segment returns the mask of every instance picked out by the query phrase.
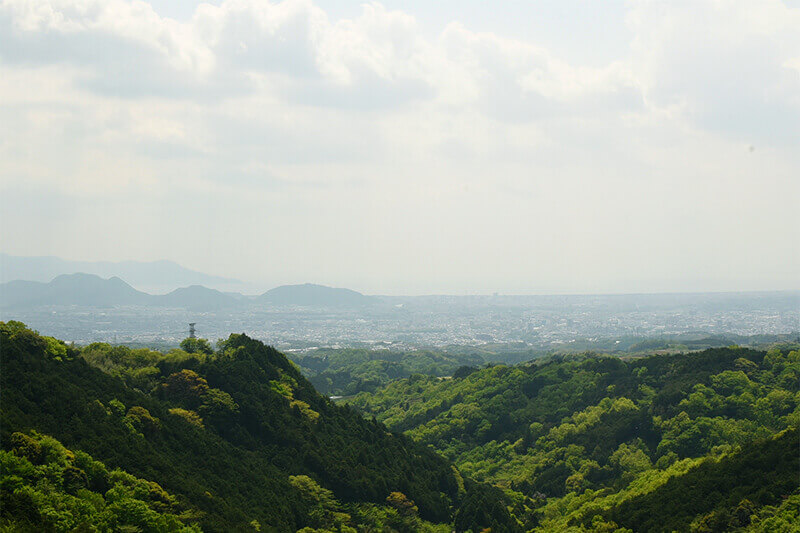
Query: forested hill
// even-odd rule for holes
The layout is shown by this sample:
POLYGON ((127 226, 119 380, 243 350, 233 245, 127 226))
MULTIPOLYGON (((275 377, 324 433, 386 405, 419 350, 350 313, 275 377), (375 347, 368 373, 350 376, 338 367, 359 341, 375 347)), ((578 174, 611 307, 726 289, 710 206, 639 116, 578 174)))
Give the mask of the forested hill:
POLYGON ((40 336, 18 322, 0 323, 0 354, 2 358, 0 440, 5 451, 0 495, 3 503, 1 525, 22 530, 90 530, 108 522, 145 531, 170 531, 192 526, 208 531, 294 531, 304 527, 335 531, 358 529, 417 531, 479 530, 490 526, 495 531, 520 531, 526 510, 520 505, 516 512, 501 491, 463 478, 445 459, 409 438, 388 433, 382 423, 366 420, 350 408, 337 406, 319 394, 281 353, 243 335, 233 335, 214 352, 201 340, 184 343, 184 349, 165 353, 96 344, 78 350, 52 338, 40 336), (110 490, 126 475, 148 481, 127 483, 127 492, 110 490), (126 511, 109 514, 121 500, 126 511), (151 492, 136 487, 152 486, 151 492))
POLYGON ((417 375, 354 397, 349 403, 421 443, 431 445, 471 477, 505 487, 509 493, 535 501, 537 531, 670 531, 800 531, 800 352, 789 347, 765 352, 731 347, 690 354, 652 356, 628 361, 602 356, 565 357, 528 365, 459 369, 449 381, 417 375))
POLYGON ((381 385, 386 384, 393 380, 419 373, 435 376, 448 376, 461 366, 480 364, 484 361, 478 354, 451 354, 443 351, 425 350, 405 351, 371 350, 352 348, 329 349, 323 348, 306 353, 296 353, 291 355, 293 362, 297 363, 318 391, 327 395, 351 395, 363 391, 373 391, 381 385))

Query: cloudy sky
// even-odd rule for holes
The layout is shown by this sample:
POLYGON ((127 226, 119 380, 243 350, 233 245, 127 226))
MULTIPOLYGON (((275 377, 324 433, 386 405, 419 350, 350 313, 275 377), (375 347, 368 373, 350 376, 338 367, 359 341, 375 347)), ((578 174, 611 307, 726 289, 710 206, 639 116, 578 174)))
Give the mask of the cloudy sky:
POLYGON ((17 255, 52 255, 81 260, 171 259, 194 269, 272 285, 310 281, 384 294, 454 293, 577 293, 800 289, 800 2, 692 0, 650 2, 412 0, 362 4, 329 0, 229 0, 202 4, 183 0, 0 0, 0 250, 17 255))

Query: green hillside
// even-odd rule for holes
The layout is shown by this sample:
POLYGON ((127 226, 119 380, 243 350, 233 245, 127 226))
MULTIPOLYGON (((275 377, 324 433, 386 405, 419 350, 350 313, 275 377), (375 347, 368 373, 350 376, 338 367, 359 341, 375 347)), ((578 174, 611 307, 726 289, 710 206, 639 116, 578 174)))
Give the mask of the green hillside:
POLYGON ((303 354, 292 354, 291 359, 299 365, 310 381, 320 393, 328 395, 351 395, 364 391, 372 392, 380 386, 396 379, 407 377, 415 373, 419 373, 434 376, 448 376, 461 366, 481 364, 483 360, 480 356, 473 354, 455 355, 440 351, 424 350, 403 352, 399 351, 341 348, 339 349, 319 349, 303 354))
POLYGON ((14 432, 10 439, 10 451, 0 450, 0 464, 2 468, 0 491, 3 503, 3 525, 7 530, 36 531, 125 531, 168 531, 199 532, 198 526, 186 524, 198 520, 197 512, 153 482, 137 478, 120 469, 110 469, 84 452, 67 450, 57 439, 32 432, 32 436, 14 432))
MULTIPOLYGON (((494 525, 494 531, 518 531, 518 522, 510 516, 505 497, 499 490, 464 479, 443 457, 408 438, 387 432, 382 423, 366 420, 349 407, 338 407, 317 392, 281 353, 243 335, 233 335, 213 353, 201 341, 183 345, 194 353, 177 350, 167 353, 97 344, 78 349, 31 331, 19 322, 0 323, 0 349, 2 353, 0 438, 3 449, 20 458, 14 439, 48 434, 76 453, 81 451, 107 466, 156 483, 190 511, 187 521, 206 531, 294 531, 306 527, 335 531, 369 528, 415 531, 443 524, 446 531, 456 519, 476 529, 494 525), (480 512, 466 516, 461 507, 467 504, 480 512)), ((11 501, 20 490, 36 489, 37 477, 9 484, 4 476, 3 502, 11 501)), ((4 504, 2 519, 9 526, 31 518, 4 504)), ((66 530, 45 516, 46 530, 66 530)), ((74 461, 65 467, 85 471, 74 461)))
POLYGON ((558 358, 527 365, 460 369, 450 381, 418 375, 354 397, 349 403, 422 444, 429 444, 475 479, 491 482, 534 502, 540 530, 613 530, 618 527, 641 531, 724 531, 752 527, 776 506, 778 516, 797 516, 797 496, 800 483, 800 352, 787 350, 756 351, 732 347, 679 355, 661 355, 627 361, 612 357, 584 356, 558 358))

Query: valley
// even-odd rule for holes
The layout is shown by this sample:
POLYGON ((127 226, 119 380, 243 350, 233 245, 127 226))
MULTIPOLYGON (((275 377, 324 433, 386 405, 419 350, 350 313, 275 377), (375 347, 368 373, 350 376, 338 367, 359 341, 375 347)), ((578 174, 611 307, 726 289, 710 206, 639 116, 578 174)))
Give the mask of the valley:
POLYGON ((775 343, 767 350, 733 347, 631 358, 588 353, 552 354, 512 365, 488 363, 477 356, 419 352, 390 355, 362 350, 333 350, 298 359, 299 363, 318 367, 322 390, 339 392, 332 377, 344 373, 353 394, 335 404, 320 393, 281 352, 239 333, 215 344, 186 341, 166 352, 97 342, 81 347, 33 332, 20 322, 0 323, 3 368, 0 435, 2 443, 2 524, 11 530, 115 530, 124 526, 145 531, 491 531, 495 532, 600 531, 795 531, 799 507, 800 345, 775 343))

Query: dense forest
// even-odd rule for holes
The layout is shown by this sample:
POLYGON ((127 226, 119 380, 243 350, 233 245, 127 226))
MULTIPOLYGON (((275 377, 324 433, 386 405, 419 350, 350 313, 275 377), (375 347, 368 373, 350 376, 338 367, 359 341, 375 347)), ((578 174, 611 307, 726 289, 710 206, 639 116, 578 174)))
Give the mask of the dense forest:
POLYGON ((322 373, 347 372, 350 382, 370 383, 369 388, 340 406, 318 393, 296 365, 272 348, 244 335, 232 335, 213 347, 204 339, 188 339, 167 352, 97 343, 77 348, 13 322, 0 323, 0 444, 0 531, 359 531, 438 532, 607 531, 800 532, 800 353, 795 346, 778 346, 766 351, 731 347, 627 359, 592 354, 551 356, 512 366, 483 364, 474 358, 402 353, 381 362, 377 353, 356 350, 316 355, 322 373), (400 380, 375 369, 399 368, 400 380), (401 377, 414 369, 431 374, 401 377), (453 370, 448 364, 470 362, 453 370), (376 381, 361 379, 372 371, 376 381))
POLYGON ((453 462, 467 476, 503 487, 509 497, 533 510, 537 531, 800 531, 800 352, 794 347, 778 347, 765 352, 729 346, 690 354, 658 355, 630 360, 592 355, 551 358, 517 366, 462 367, 449 380, 417 375, 391 383, 373 393, 359 394, 348 403, 420 443, 429 445, 453 462))
POLYGON ((476 354, 450 354, 446 352, 430 350, 408 351, 373 350, 346 348, 342 349, 319 349, 304 353, 290 354, 291 360, 298 364, 316 389, 322 394, 346 396, 365 391, 370 392, 396 379, 408 377, 413 374, 423 374, 433 376, 448 376, 461 366, 483 364, 483 358, 476 354))
POLYGON ((37 333, 14 321, 0 324, 0 348, 2 352, 0 440, 4 451, 0 493, 3 502, 0 526, 9 531, 297 531, 449 531, 454 526, 460 530, 519 531, 521 521, 513 515, 514 505, 500 489, 464 478, 447 460, 409 438, 388 432, 382 423, 367 419, 351 408, 338 406, 318 393, 283 354, 243 335, 233 335, 214 350, 204 340, 190 339, 168 353, 99 344, 78 348, 37 333))
POLYGON ((626 357, 673 353, 688 353, 714 347, 723 347, 735 344, 762 346, 795 339, 797 335, 771 335, 741 336, 729 334, 725 335, 686 335, 656 338, 622 337, 587 340, 577 339, 572 342, 549 348, 533 348, 524 344, 506 343, 492 344, 488 343, 476 346, 452 346, 415 350, 347 348, 321 348, 305 351, 292 351, 287 356, 300 366, 302 372, 320 393, 331 396, 349 396, 362 392, 372 392, 389 382, 416 374, 438 377, 449 377, 461 366, 480 366, 486 363, 514 364, 554 356, 564 356, 590 352, 598 352, 626 357))

